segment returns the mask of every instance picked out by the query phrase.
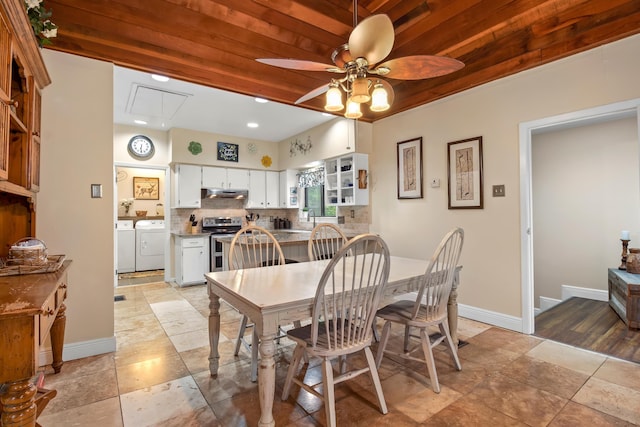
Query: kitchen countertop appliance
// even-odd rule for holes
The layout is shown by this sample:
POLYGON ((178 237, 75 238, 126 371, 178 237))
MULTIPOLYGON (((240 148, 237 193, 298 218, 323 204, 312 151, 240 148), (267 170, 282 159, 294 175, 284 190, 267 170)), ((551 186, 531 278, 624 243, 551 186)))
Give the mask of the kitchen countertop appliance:
POLYGON ((242 217, 205 217, 202 221, 202 233, 210 233, 210 271, 221 271, 224 265, 222 243, 218 241, 219 238, 224 237, 233 237, 242 227, 242 217))

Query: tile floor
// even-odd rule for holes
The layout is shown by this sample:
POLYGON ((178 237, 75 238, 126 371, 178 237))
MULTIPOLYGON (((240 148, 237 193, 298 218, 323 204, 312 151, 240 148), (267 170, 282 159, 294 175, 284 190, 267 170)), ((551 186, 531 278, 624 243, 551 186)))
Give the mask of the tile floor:
MULTIPOLYGON (((469 343, 458 351, 464 370, 456 372, 446 352, 440 351, 436 356, 442 392, 436 395, 431 389, 424 365, 409 362, 406 366, 384 358, 380 374, 389 412, 386 416, 379 412, 369 378, 365 375, 339 385, 336 391, 338 425, 346 426, 625 426, 640 425, 640 365, 619 360, 530 336, 520 334, 461 318, 458 334, 469 343)), ((43 427, 64 426, 256 426, 259 418, 257 386, 249 380, 249 354, 233 357, 233 338, 240 319, 236 310, 222 305, 221 364, 218 380, 211 379, 208 370, 208 345, 207 330, 208 300, 205 286, 179 288, 163 283, 119 287, 115 293, 125 295, 127 299, 115 303, 116 352, 67 362, 59 375, 47 370, 46 387, 58 389, 58 394, 38 420, 43 427)), ((291 344, 283 341, 278 348, 275 414, 277 426, 324 426, 325 422, 323 407, 317 398, 295 388, 289 400, 282 402, 279 397, 292 349, 291 344)), ((321 378, 318 366, 312 363, 306 373, 308 379, 321 378)))

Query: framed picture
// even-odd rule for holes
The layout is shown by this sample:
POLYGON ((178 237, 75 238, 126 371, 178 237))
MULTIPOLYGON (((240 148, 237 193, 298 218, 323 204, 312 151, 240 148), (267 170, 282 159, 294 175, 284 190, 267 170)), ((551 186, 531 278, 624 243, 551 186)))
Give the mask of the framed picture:
POLYGON ((141 177, 133 177, 133 192, 135 200, 159 200, 159 178, 141 177))
POLYGON ((397 195, 398 199, 404 199, 423 198, 422 171, 422 137, 420 137, 397 143, 397 195))
POLYGON ((223 142, 217 142, 217 160, 238 162, 238 152, 239 148, 238 144, 235 144, 223 142))
POLYGON ((483 209, 483 177, 482 154, 482 136, 462 140, 448 143, 448 209, 483 209))

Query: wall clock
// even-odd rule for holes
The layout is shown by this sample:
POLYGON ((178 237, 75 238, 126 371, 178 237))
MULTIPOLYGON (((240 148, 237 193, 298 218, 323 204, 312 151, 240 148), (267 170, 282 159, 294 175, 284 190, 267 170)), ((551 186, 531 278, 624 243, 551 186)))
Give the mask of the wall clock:
POLYGON ((128 143, 127 148, 130 155, 134 158, 140 160, 147 160, 151 158, 155 153, 155 148, 153 143, 150 138, 143 135, 136 135, 131 138, 128 143))

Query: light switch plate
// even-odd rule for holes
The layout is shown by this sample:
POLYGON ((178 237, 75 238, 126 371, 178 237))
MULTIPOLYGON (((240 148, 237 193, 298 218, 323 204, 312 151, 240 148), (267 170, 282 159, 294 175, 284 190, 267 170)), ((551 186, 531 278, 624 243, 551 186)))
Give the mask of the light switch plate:
POLYGON ((91 184, 91 198, 102 198, 102 185, 100 184, 91 184))
POLYGON ((439 188, 440 186, 440 179, 435 178, 431 180, 431 187, 434 188, 439 188))
POLYGON ((493 188, 493 197, 505 197, 505 185, 495 185, 491 188, 493 188))

